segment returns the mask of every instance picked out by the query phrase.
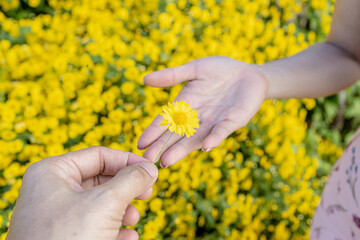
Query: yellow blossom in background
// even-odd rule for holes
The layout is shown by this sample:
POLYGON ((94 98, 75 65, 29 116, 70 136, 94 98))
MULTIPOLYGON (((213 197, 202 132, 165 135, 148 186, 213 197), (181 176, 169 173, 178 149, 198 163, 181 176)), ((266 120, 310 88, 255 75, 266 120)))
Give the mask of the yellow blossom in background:
POLYGON ((160 125, 168 128, 170 132, 174 132, 180 136, 185 135, 189 138, 191 136, 196 132, 195 128, 199 128, 199 120, 197 117, 197 111, 192 109, 189 104, 183 101, 177 102, 172 103, 168 103, 168 106, 163 107, 163 112, 159 114, 164 118, 160 125))
POLYGON ((34 8, 38 6, 39 5, 41 0, 28 0, 29 7, 30 6, 34 8))

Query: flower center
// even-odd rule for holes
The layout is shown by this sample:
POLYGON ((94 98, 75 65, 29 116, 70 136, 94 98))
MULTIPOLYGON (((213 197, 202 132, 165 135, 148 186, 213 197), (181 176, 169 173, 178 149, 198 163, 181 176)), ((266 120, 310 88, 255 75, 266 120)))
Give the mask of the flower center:
POLYGON ((187 117, 185 113, 181 112, 174 112, 173 115, 173 119, 175 123, 175 124, 180 125, 186 125, 187 121, 187 117))

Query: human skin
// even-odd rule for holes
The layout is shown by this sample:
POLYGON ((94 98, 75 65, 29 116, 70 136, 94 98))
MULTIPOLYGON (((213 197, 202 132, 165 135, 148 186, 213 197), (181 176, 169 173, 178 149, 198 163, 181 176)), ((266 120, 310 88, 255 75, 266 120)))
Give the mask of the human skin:
MULTIPOLYGON (((325 42, 316 44, 293 56, 261 65, 249 64, 225 57, 213 57, 198 59, 181 66, 167 69, 151 73, 144 77, 144 84, 155 87, 169 87, 187 81, 187 83, 174 101, 184 100, 197 110, 200 121, 200 127, 195 135, 189 138, 173 136, 165 148, 161 158, 161 167, 167 167, 176 163, 193 151, 201 148, 206 152, 216 147, 233 132, 245 126, 257 112, 265 99, 302 98, 313 98, 330 95, 348 87, 360 78, 360 0, 338 0, 336 4, 330 34, 325 42)), ((151 124, 143 133, 138 142, 138 149, 147 149, 143 156, 153 162, 171 133, 161 126, 162 116, 157 116, 151 124)))
POLYGON ((138 235, 134 230, 126 229, 119 230, 122 225, 135 225, 139 219, 139 213, 130 203, 134 198, 145 199, 151 195, 151 187, 156 180, 158 174, 157 167, 149 161, 141 157, 131 153, 119 151, 103 147, 92 147, 59 156, 51 157, 30 165, 24 175, 22 184, 15 208, 11 218, 8 234, 6 239, 11 240, 29 239, 34 240, 55 240, 66 239, 83 240, 100 239, 105 240, 138 239, 138 235))

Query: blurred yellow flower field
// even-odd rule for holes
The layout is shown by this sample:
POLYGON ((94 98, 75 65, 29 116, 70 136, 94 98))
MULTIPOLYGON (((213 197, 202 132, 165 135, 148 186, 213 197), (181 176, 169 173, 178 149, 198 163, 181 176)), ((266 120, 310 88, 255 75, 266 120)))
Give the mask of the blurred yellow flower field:
MULTIPOLYGON (((250 63, 262 64, 268 61, 292 55, 318 41, 322 41, 330 29, 333 1, 327 0, 215 0, 156 0, 111 0, 0 0, 0 84, 0 239, 5 239, 10 216, 20 188, 22 175, 29 164, 47 157, 96 145, 101 145, 142 155, 136 146, 141 133, 162 110, 162 106, 173 100, 181 88, 159 89, 143 86, 142 79, 146 74, 156 70, 180 65, 200 57, 222 55, 250 63)), ((342 154, 342 148, 308 129, 308 112, 316 108, 316 101, 312 99, 293 100, 267 100, 248 126, 231 135, 221 146, 209 152, 195 152, 175 165, 161 170, 151 198, 146 201, 136 201, 135 205, 143 216, 135 228, 143 239, 308 239, 312 215, 317 205, 329 170, 321 171, 324 157, 331 163, 342 154)))

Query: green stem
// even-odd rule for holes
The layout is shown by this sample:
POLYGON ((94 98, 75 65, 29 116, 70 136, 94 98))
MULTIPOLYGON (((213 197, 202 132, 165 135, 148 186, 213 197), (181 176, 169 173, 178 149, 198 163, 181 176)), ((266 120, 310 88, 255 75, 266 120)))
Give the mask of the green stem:
POLYGON ((173 136, 174 132, 171 133, 171 134, 164 145, 156 158, 154 162, 158 162, 157 161, 163 151, 165 147, 168 143, 172 136, 173 136))

